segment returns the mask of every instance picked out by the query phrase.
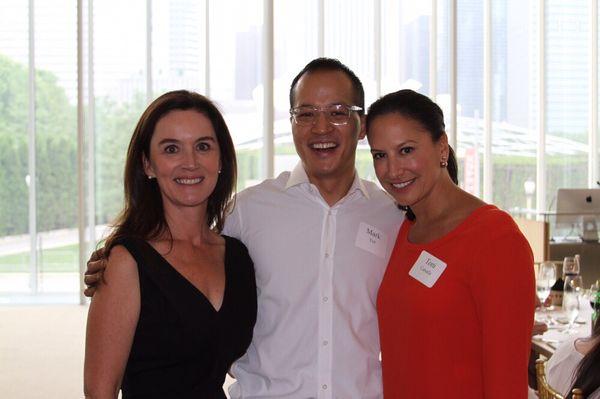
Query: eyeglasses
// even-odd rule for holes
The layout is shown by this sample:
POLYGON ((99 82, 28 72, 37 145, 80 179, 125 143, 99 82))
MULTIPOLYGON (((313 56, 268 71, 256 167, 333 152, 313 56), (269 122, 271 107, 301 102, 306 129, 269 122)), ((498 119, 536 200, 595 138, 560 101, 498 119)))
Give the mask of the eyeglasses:
POLYGON ((350 106, 342 104, 336 104, 334 105, 329 105, 321 107, 309 106, 301 106, 290 109, 290 113, 295 123, 302 126, 311 126, 315 124, 318 118, 319 113, 323 112, 328 122, 334 125, 344 125, 348 123, 350 119, 351 112, 363 110, 362 108, 354 105, 350 106))

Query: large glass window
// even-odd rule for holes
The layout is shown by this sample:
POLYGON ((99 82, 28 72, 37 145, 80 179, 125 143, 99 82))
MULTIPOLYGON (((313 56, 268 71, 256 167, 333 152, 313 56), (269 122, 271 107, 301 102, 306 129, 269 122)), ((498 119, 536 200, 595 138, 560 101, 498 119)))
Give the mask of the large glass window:
POLYGON ((28 109, 29 105, 28 82, 28 20, 29 14, 27 4, 21 1, 14 0, 4 2, 0 18, 0 194, 0 303, 10 301, 10 296, 30 291, 29 271, 30 265, 31 240, 29 234, 29 196, 28 184, 29 168, 28 155, 29 141, 28 134, 29 120, 28 109))
POLYGON ((241 189, 257 183, 264 178, 262 166, 262 134, 263 130, 262 121, 263 95, 261 54, 262 54, 262 20, 263 14, 262 1, 257 0, 239 1, 210 1, 210 96, 221 106, 238 152, 238 188, 241 189))
POLYGON ((529 212, 535 205, 536 180, 537 122, 532 116, 531 107, 537 103, 538 93, 536 79, 538 75, 537 66, 537 39, 536 25, 532 23, 534 10, 530 1, 514 0, 505 1, 495 0, 492 4, 492 60, 491 65, 492 105, 492 156, 493 202, 503 208, 515 213, 529 212))
MULTIPOLYGON (((4 0, 0 6, 0 302, 43 300, 76 301, 79 284, 79 247, 89 254, 123 205, 122 175, 126 149, 136 122, 149 101, 168 90, 184 88, 207 94, 221 107, 237 147, 239 170, 238 190, 265 179, 264 156, 273 156, 275 174, 292 168, 298 160, 291 135, 288 94, 291 80, 306 63, 320 54, 340 59, 358 74, 365 87, 367 106, 379 96, 405 87, 433 95, 446 114, 447 129, 456 108, 460 185, 470 192, 483 197, 484 185, 492 186, 492 202, 513 213, 553 211, 558 187, 587 187, 595 176, 589 176, 590 141, 598 132, 590 132, 590 116, 599 113, 590 104, 592 46, 589 2, 546 0, 542 11, 537 0, 491 0, 490 42, 485 40, 484 2, 471 0, 425 2, 385 0, 372 1, 312 0, 301 2, 246 0, 82 1, 83 21, 77 21, 77 0, 50 0, 40 1, 4 0), (274 98, 274 153, 265 154, 263 108, 264 6, 274 6, 273 76, 274 98), (456 4, 456 43, 451 35, 452 5, 456 4), (491 131, 487 131, 484 105, 491 103, 491 131), (77 23, 82 29, 82 54, 77 54, 77 23), (82 98, 83 122, 78 131, 78 98, 82 98), (492 157, 485 157, 484 144, 491 135, 492 157), (490 44, 490 71, 485 71, 484 54, 490 44), (539 139, 540 119, 544 125, 544 147, 539 139), (82 176, 83 198, 78 198, 78 178, 82 176), (546 187, 536 187, 541 169, 546 187), (82 65, 82 87, 78 87, 78 65, 82 65), (454 81, 457 89, 455 100, 450 97, 454 81), (487 99, 483 90, 488 82, 491 92, 487 99), (536 203, 545 203, 545 209, 534 209, 536 203), (492 170, 489 182, 482 171, 492 170), (430 57, 432 43, 436 45, 434 57, 430 57), (82 153, 83 167, 77 164, 82 153), (457 58, 450 51, 455 45, 457 58)), ((356 166, 361 176, 375 181, 367 141, 359 143, 356 166)), ((600 170, 597 158, 593 170, 600 170)))
POLYGON ((1 93, 0 130, 0 161, 2 165, 0 175, 0 296, 3 301, 29 302, 31 294, 41 294, 45 298, 54 298, 60 300, 76 300, 79 286, 78 261, 77 198, 76 81, 76 2, 67 0, 35 2, 32 10, 27 2, 9 1, 4 3, 0 19, 2 30, 0 46, 1 93))
POLYGON ((460 160, 459 167, 461 171, 459 181, 461 186, 467 191, 477 196, 482 196, 483 192, 482 154, 483 148, 483 119, 484 115, 483 100, 483 32, 483 2, 478 0, 457 0, 457 7, 457 131, 457 155, 460 160))
POLYGON ((588 172, 589 71, 589 12, 588 7, 590 3, 584 1, 564 2, 557 0, 547 0, 545 12, 546 24, 545 28, 546 38, 545 52, 546 56, 546 82, 545 86, 546 96, 546 183, 547 187, 546 202, 549 206, 555 201, 557 189, 561 187, 587 187, 588 172))
POLYGON ((275 71, 274 82, 274 107, 275 116, 274 125, 275 147, 274 172, 275 176, 284 171, 293 169, 299 159, 295 150, 292 137, 289 110, 289 88, 294 77, 310 60, 318 56, 319 37, 318 32, 318 0, 302 2, 276 2, 274 9, 274 67, 275 71), (295 26, 294 30, 289 28, 295 26))

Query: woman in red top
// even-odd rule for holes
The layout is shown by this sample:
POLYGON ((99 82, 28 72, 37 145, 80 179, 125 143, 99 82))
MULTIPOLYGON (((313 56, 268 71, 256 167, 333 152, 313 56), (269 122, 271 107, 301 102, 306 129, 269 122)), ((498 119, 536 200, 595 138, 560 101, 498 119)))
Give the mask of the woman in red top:
POLYGON ((382 353, 384 396, 388 398, 527 398, 527 367, 534 314, 535 291, 532 253, 528 244, 510 216, 493 205, 489 205, 458 187, 456 159, 448 143, 441 109, 427 97, 410 90, 402 90, 382 97, 370 107, 367 118, 367 132, 377 176, 382 185, 407 212, 407 220, 401 228, 384 278, 379 291, 377 302, 382 353))

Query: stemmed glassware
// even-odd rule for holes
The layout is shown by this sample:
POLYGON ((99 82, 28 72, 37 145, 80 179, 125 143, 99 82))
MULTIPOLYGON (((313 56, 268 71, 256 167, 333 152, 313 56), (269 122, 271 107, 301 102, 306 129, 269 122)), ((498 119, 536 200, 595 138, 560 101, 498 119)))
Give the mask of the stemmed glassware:
POLYGON ((578 275, 580 272, 580 262, 579 255, 574 255, 576 256, 570 256, 564 257, 563 264, 563 276, 574 275, 578 275))
POLYGON ((581 297, 583 286, 582 276, 578 275, 566 275, 563 296, 563 309, 568 320, 568 327, 565 331, 567 334, 577 330, 572 327, 579 314, 581 303, 581 297))
POLYGON ((545 308, 544 303, 550 294, 551 288, 555 283, 557 278, 557 274, 556 267, 554 263, 550 261, 546 261, 539 264, 538 272, 536 278, 536 289, 537 295, 541 303, 541 310, 543 314, 545 312, 545 308))

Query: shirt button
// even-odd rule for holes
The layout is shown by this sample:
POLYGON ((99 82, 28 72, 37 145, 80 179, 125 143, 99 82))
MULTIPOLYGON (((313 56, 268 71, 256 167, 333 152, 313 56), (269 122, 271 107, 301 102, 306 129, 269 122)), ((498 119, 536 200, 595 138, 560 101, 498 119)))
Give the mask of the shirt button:
POLYGON ((325 253, 325 258, 329 258, 329 253, 325 253))
POLYGON ((323 384, 322 387, 323 390, 326 390, 327 389, 327 385, 325 384, 323 384))
POLYGON ((326 296, 323 297, 323 302, 327 302, 328 301, 328 297, 326 296))
POLYGON ((323 341, 323 346, 327 346, 328 345, 328 341, 326 340, 323 341))

